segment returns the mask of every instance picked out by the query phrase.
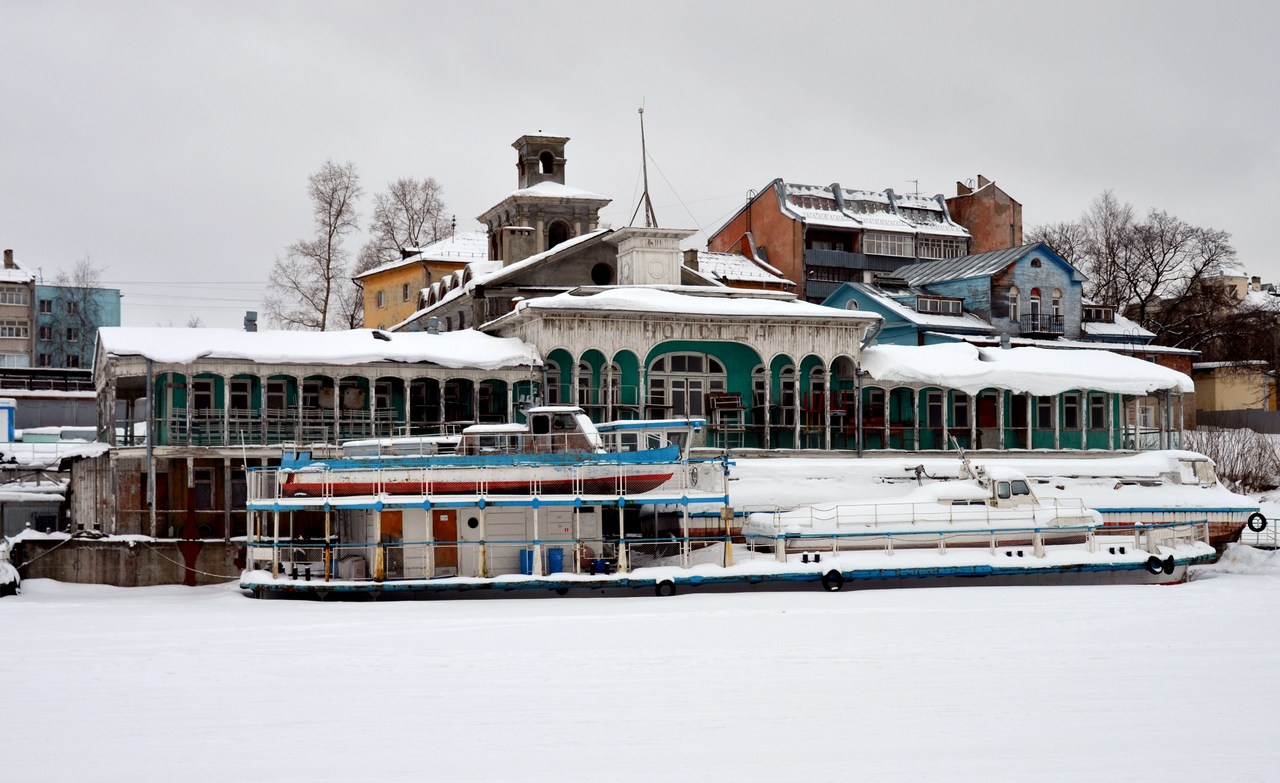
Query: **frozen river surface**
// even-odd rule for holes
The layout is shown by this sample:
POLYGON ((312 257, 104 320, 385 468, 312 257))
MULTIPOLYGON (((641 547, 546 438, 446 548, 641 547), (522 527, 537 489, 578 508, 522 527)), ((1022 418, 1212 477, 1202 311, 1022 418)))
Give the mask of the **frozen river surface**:
POLYGON ((0 779, 7 781, 97 781, 746 780, 1276 780, 1280 765, 1266 744, 1280 692, 1269 653, 1280 643, 1280 559, 1243 547, 1181 586, 973 587, 904 590, 680 595, 672 597, 350 603, 251 600, 232 587, 124 589, 31 581, 19 597, 0 600, 0 646, 7 676, 0 694, 0 779))

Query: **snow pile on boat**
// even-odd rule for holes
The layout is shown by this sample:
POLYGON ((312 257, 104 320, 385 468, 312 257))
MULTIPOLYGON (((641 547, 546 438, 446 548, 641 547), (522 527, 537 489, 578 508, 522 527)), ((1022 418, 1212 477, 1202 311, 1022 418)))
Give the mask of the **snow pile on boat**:
POLYGON ((1280 550, 1272 551, 1259 549, 1241 544, 1229 545, 1216 563, 1205 568, 1214 572, 1230 574, 1249 575, 1280 575, 1280 550))

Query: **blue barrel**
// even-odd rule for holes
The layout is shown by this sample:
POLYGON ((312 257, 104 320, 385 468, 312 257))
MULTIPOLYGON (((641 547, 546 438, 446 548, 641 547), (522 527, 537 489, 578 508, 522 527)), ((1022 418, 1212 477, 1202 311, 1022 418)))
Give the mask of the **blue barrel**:
POLYGON ((520 572, 524 575, 532 575, 533 571, 533 549, 522 549, 519 554, 520 556, 520 572))
POLYGON ((599 574, 603 575, 608 573, 608 564, 606 559, 602 558, 596 558, 592 560, 591 566, 592 574, 599 574))
POLYGON ((557 547, 552 547, 547 550, 548 573, 564 572, 564 552, 563 548, 557 547))

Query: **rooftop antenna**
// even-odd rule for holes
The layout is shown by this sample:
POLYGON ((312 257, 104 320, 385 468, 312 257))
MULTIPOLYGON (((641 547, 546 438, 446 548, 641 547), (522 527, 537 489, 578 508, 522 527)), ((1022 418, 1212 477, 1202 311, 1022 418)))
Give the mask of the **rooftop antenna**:
POLYGON ((913 180, 906 180, 912 182, 914 187, 913 194, 917 196, 919 195, 919 182, 918 178, 913 180))
POLYGON ((642 204, 645 209, 645 228, 657 228, 657 222, 650 196, 647 171, 647 151, 644 132, 643 115, 644 110, 643 105, 637 110, 640 116, 640 125, 642 149, 642 164, 643 192, 629 223, 633 225, 637 214, 642 204))

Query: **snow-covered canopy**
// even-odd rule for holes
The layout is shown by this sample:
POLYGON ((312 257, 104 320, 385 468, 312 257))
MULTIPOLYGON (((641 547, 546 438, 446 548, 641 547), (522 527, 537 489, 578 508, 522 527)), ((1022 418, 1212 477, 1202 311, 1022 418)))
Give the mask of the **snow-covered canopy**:
POLYGON ((862 366, 875 381, 901 384, 926 383, 976 394, 987 387, 1041 395, 1054 395, 1082 388, 1116 393, 1145 395, 1159 390, 1191 392, 1194 388, 1191 378, 1184 374, 1155 364, 1104 350, 1058 350, 1030 347, 1004 349, 978 347, 965 342, 922 346, 875 346, 862 351, 862 366))
POLYGON ((793 299, 767 298, 755 296, 724 296, 729 289, 686 289, 688 293, 656 288, 628 286, 580 296, 572 292, 520 302, 517 312, 529 309, 597 310, 716 316, 802 318, 830 321, 880 319, 875 313, 842 310, 793 299))
POLYGON ((352 365, 377 362, 431 363, 446 367, 492 369, 541 365, 541 360, 534 347, 517 338, 498 338, 469 329, 437 334, 422 332, 387 332, 365 329, 331 332, 275 331, 247 332, 231 329, 140 327, 104 327, 99 330, 99 348, 108 356, 139 356, 166 363, 187 364, 202 358, 238 359, 261 363, 352 365))

